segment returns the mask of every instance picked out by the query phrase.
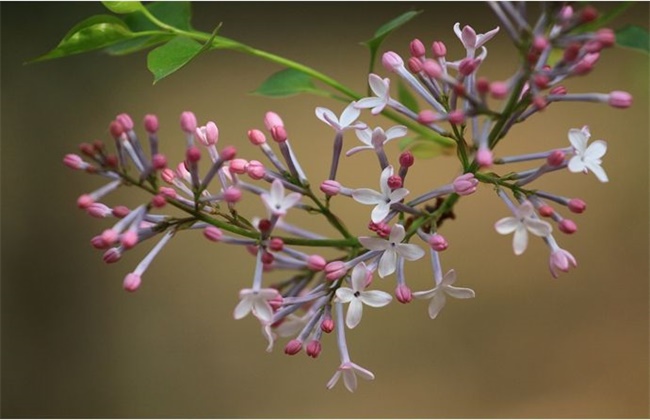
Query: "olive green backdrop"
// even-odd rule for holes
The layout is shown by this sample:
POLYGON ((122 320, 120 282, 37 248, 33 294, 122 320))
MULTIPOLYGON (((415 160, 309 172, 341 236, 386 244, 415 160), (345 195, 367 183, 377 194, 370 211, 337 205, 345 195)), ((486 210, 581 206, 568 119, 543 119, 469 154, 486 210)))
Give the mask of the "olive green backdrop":
MULTIPOLYGON (((635 95, 635 105, 625 112, 597 104, 557 104, 513 130, 500 155, 568 146, 567 129, 589 124, 594 138, 609 141, 604 166, 612 181, 601 185, 595 177, 564 172, 547 175, 537 186, 588 202, 587 213, 573 217, 580 229, 573 237, 557 233, 561 246, 575 254, 580 267, 554 281, 547 269, 548 249, 536 239, 522 257, 513 256, 510 237, 498 236, 492 225, 508 211, 487 186, 457 206, 457 220, 443 226, 451 247, 441 257, 445 269, 456 268, 460 285, 475 289, 477 298, 469 301, 451 301, 436 321, 428 319, 425 301, 365 311, 362 325, 348 335, 353 360, 377 374, 375 382, 362 382, 354 395, 340 385, 328 392, 325 385, 339 364, 334 337, 326 337, 320 359, 284 356, 280 345, 269 355, 255 319, 232 320, 238 290, 250 284, 253 266, 244 249, 210 244, 197 232, 177 236, 144 276, 142 288, 133 295, 121 291, 122 277, 133 269, 151 245, 136 248, 115 265, 106 266, 88 241, 110 223, 88 217, 75 206, 76 197, 101 185, 101 180, 65 169, 60 160, 81 141, 110 140, 107 125, 118 112, 129 112, 138 122, 145 113, 157 113, 161 120, 161 147, 174 162, 181 158, 184 144, 177 123, 180 112, 193 109, 201 123, 214 118, 221 130, 221 144, 235 144, 244 158, 261 156, 246 142, 246 129, 262 126, 263 113, 271 109, 283 116, 297 153, 314 184, 327 177, 332 131, 313 116, 315 106, 324 105, 341 112, 343 104, 307 95, 277 101, 247 94, 280 67, 229 51, 206 53, 177 74, 152 87, 143 53, 116 59, 97 53, 26 66, 21 63, 52 48, 71 26, 94 13, 105 13, 99 3, 2 3, 2 416, 7 417, 648 417, 648 57, 625 49, 605 50, 593 74, 566 83, 572 92, 627 90, 635 95)), ((207 31, 223 21, 222 34, 313 66, 362 92, 366 87, 367 52, 359 44, 381 24, 414 6, 426 12, 390 38, 385 47, 406 55, 411 38, 446 41, 452 58, 462 53, 451 27, 457 20, 484 32, 498 24, 486 5, 478 3, 399 3, 196 3, 194 26, 207 31)), ((417 162, 407 187, 416 193, 447 182, 457 174, 453 157, 417 162)), ((490 54, 481 71, 493 80, 507 78, 516 66, 508 37, 503 32, 489 44, 490 54)), ((344 160, 339 178, 348 185, 377 187, 378 172, 373 157, 359 155, 344 160)), ((364 234, 369 208, 341 198, 333 204, 357 234, 364 234)), ((416 291, 430 287, 432 280, 427 260, 407 265, 408 280, 416 291)), ((648 27, 648 3, 639 3, 613 26, 619 27, 627 20, 648 27)), ((146 197, 129 189, 106 201, 134 205, 146 197)), ((261 214, 260 204, 248 197, 242 207, 261 214)), ((311 217, 296 216, 295 220, 320 229, 311 217)), ((364 113, 363 119, 373 125, 389 123, 364 113)), ((392 278, 376 283, 393 292, 392 278)), ((348 135, 345 148, 358 141, 348 135)))

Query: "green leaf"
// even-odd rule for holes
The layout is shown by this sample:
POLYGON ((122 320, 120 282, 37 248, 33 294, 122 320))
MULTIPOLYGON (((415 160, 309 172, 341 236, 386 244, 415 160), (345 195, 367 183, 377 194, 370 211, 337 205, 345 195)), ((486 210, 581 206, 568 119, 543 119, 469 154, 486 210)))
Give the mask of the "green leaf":
POLYGON ((417 113, 420 111, 420 107, 415 97, 407 87, 402 81, 401 79, 398 79, 397 89, 398 93, 398 98, 399 102, 403 104, 407 108, 417 113))
POLYGON ((176 36, 172 34, 160 34, 162 35, 150 36, 145 36, 126 40, 112 45, 105 49, 105 52, 117 56, 130 54, 141 50, 150 48, 168 41, 176 36))
POLYGON ((650 53, 650 36, 647 29, 633 25, 629 25, 616 31, 616 41, 619 46, 630 48, 642 51, 646 53, 650 53))
POLYGON ((425 159, 429 159, 440 155, 444 153, 448 153, 448 149, 435 142, 426 139, 422 137, 415 138, 417 139, 407 138, 400 139, 399 146, 400 150, 409 150, 416 158, 425 159))
POLYGON ((203 46, 195 40, 185 37, 179 36, 150 52, 147 57, 147 66, 154 76, 154 83, 174 73, 187 64, 195 57, 202 52, 203 46))
POLYGON ((103 5, 108 9, 113 12, 119 14, 125 14, 135 12, 142 9, 142 4, 138 1, 102 1, 103 5))
POLYGON ((104 48, 124 40, 137 36, 130 31, 123 21, 116 17, 109 15, 96 15, 85 20, 73 27, 65 36, 61 41, 56 48, 45 54, 30 61, 33 62, 58 58, 104 48))
POLYGON ((285 97, 302 93, 313 93, 319 91, 314 85, 311 76, 297 70, 289 68, 280 71, 273 74, 262 83, 263 84, 251 93, 269 97, 285 97))
POLYGON ((395 18, 381 26, 375 33, 372 39, 361 43, 370 49, 370 61, 369 72, 373 72, 375 62, 378 49, 387 36, 397 29, 405 24, 422 12, 423 11, 409 11, 395 18))
MULTIPOLYGON (((191 6, 190 2, 185 2, 159 1, 147 5, 146 9, 160 21, 168 25, 187 31, 192 30, 191 23, 191 6)), ((155 30, 160 29, 153 23, 141 12, 135 12, 124 16, 124 21, 133 32, 155 30)))

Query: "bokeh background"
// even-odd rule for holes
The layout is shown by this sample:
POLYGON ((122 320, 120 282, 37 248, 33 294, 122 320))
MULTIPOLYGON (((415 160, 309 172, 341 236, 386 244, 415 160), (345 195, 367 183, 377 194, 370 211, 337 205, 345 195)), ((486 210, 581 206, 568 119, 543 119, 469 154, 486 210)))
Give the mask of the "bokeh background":
MULTIPOLYGON (((237 145, 242 156, 260 157, 245 139, 246 129, 262 126, 263 113, 271 109, 283 115, 295 148, 314 184, 327 176, 332 131, 312 116, 319 104, 341 111, 343 104, 310 95, 277 100, 247 94, 281 67, 230 51, 209 52, 178 73, 154 86, 145 65, 145 54, 114 58, 97 53, 26 66, 22 63, 49 50, 78 21, 104 11, 100 3, 2 3, 2 417, 644 417, 648 417, 648 143, 648 56, 625 49, 605 50, 594 73, 567 83, 572 92, 626 90, 634 93, 635 105, 625 112, 597 104, 557 104, 513 130, 500 155, 567 147, 567 129, 589 124, 594 138, 607 140, 610 148, 603 164, 612 181, 601 185, 595 177, 561 172, 544 177, 536 186, 570 197, 581 197, 589 204, 587 213, 572 216, 580 228, 574 236, 558 234, 561 245, 578 257, 579 267, 555 281, 547 270, 548 250, 541 241, 533 240, 524 256, 512 255, 511 238, 497 235, 492 224, 508 212, 489 187, 457 205, 457 220, 443 227, 451 246, 442 256, 445 269, 456 268, 460 285, 473 288, 478 296, 470 301, 450 301, 437 321, 428 319, 425 301, 366 311, 361 326, 348 334, 353 360, 377 374, 374 383, 362 382, 354 395, 340 385, 328 392, 325 385, 339 364, 334 337, 326 337, 320 359, 284 356, 281 342, 270 355, 254 319, 232 320, 238 290, 249 285, 253 266, 244 250, 207 243, 198 232, 177 236, 145 275, 143 287, 134 295, 122 292, 122 277, 136 266, 149 247, 136 248, 115 265, 106 266, 88 241, 111 222, 91 219, 75 207, 76 197, 99 186, 101 180, 70 171, 60 161, 82 141, 109 140, 108 123, 119 112, 129 112, 138 120, 146 113, 157 113, 161 120, 162 149, 178 160, 184 147, 177 123, 180 112, 192 109, 202 123, 213 118, 221 129, 221 143, 237 145)), ((446 41, 451 58, 462 53, 451 27, 457 20, 484 32, 499 24, 483 3, 219 3, 194 4, 194 27, 207 31, 223 21, 222 34, 249 44, 306 63, 363 92, 366 86, 367 52, 358 42, 369 39, 378 26, 412 7, 426 11, 390 38, 384 47, 406 55, 411 38, 446 41)), ((452 157, 417 162, 407 186, 416 193, 447 182, 458 173, 452 157)), ((481 70, 490 79, 506 79, 517 65, 504 32, 490 43, 490 56, 481 70)), ((339 178, 351 186, 376 186, 378 175, 373 157, 360 155, 345 160, 339 178)), ((333 203, 356 233, 363 234, 369 209, 345 199, 333 203)), ((432 278, 426 260, 407 266, 409 282, 416 291, 431 287, 432 278)), ((648 3, 640 3, 611 24, 617 28, 628 22, 648 27, 648 3)), ((136 190, 126 190, 106 202, 133 205, 146 198, 136 190)), ((243 208, 260 215, 262 206, 250 199, 243 208)), ((311 218, 296 215, 294 220, 321 229, 311 218)), ((386 121, 365 114, 367 123, 387 125, 386 121)), ((386 279, 385 290, 393 291, 393 279, 386 279)), ((357 141, 348 135, 347 146, 357 141)))

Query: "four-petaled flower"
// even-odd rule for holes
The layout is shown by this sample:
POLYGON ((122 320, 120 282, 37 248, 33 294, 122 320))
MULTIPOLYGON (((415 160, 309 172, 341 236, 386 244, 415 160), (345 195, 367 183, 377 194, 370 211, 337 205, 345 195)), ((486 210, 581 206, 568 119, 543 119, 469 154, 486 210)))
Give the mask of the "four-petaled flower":
POLYGON ((363 150, 374 150, 376 146, 382 146, 394 139, 405 136, 407 133, 407 127, 399 125, 398 126, 394 126, 385 131, 381 127, 377 127, 373 130, 366 128, 361 130, 357 130, 356 134, 360 141, 366 145, 364 146, 358 146, 353 148, 346 152, 346 156, 350 156, 363 150))
POLYGON ((524 201, 519 208, 517 208, 514 217, 506 217, 501 219, 495 223, 495 228, 497 232, 503 235, 509 234, 514 232, 513 243, 513 248, 515 255, 520 255, 526 250, 528 242, 528 232, 541 237, 548 236, 552 230, 551 224, 534 217, 535 213, 532 204, 528 201, 524 201))
POLYGON ((413 293, 413 296, 419 299, 431 299, 428 309, 429 315, 431 319, 435 319, 439 313, 444 308, 446 301, 446 295, 459 299, 475 298, 475 293, 472 289, 466 288, 455 287, 451 285, 456 281, 456 272, 452 269, 446 273, 440 282, 432 290, 417 292, 413 293))
POLYGON ((393 174, 393 166, 387 166, 382 172, 380 178, 380 185, 381 193, 367 188, 356 189, 351 193, 354 200, 362 204, 371 205, 375 205, 371 213, 371 219, 373 223, 379 223, 389 214, 391 205, 400 202, 410 192, 404 188, 398 188, 392 191, 388 184, 388 180, 393 174))
POLYGON ((353 288, 343 287, 339 287, 336 291, 336 296, 339 301, 343 303, 349 303, 346 319, 346 326, 351 329, 356 327, 361 320, 363 309, 363 304, 373 307, 381 307, 385 306, 391 302, 392 296, 385 292, 376 290, 368 291, 365 290, 366 286, 371 278, 372 272, 367 269, 366 265, 362 262, 354 267, 352 271, 350 283, 353 288))
POLYGON ((580 130, 576 129, 571 129, 568 134, 569 140, 574 150, 574 156, 569 159, 568 166, 569 171, 576 173, 581 172, 587 173, 589 171, 593 172, 600 182, 608 182, 608 178, 604 170, 601 166, 602 161, 601 158, 605 155, 607 148, 607 143, 602 140, 597 140, 586 146, 590 137, 590 133, 587 126, 580 130))
POLYGON ((327 108, 321 107, 317 107, 315 111, 317 118, 324 122, 336 130, 337 132, 341 132, 347 129, 364 129, 368 126, 364 123, 359 121, 355 122, 359 116, 361 111, 357 106, 356 108, 357 102, 351 102, 344 110, 338 119, 333 112, 327 108))
POLYGON ((371 73, 369 76, 369 85, 372 91, 377 96, 364 98, 358 100, 355 106, 360 109, 371 108, 371 113, 374 115, 380 114, 388 104, 390 100, 389 92, 390 88, 390 79, 388 78, 383 79, 375 74, 371 73))
POLYGON ((278 295, 278 291, 276 289, 268 288, 256 290, 252 289, 242 289, 239 295, 241 300, 234 310, 234 318, 238 320, 243 318, 249 314, 252 310, 253 315, 259 319, 263 324, 270 323, 273 317, 273 310, 268 302, 273 299, 278 295))
POLYGON ((379 261, 378 272, 382 278, 395 272, 396 268, 397 257, 399 256, 409 261, 414 261, 424 256, 425 252, 418 246, 414 244, 401 243, 405 236, 405 230, 402 225, 396 224, 391 229, 388 240, 374 237, 359 237, 359 242, 365 247, 370 250, 377 251, 383 251, 379 261))
POLYGON ((552 251, 549 260, 549 268, 554 278, 557 278, 558 276, 556 269, 564 272, 568 272, 570 266, 576 267, 577 265, 576 259, 574 257, 571 253, 563 249, 556 247, 556 249, 552 251))
POLYGON ((341 364, 333 376, 327 384, 327 388, 330 389, 335 386, 342 374, 345 387, 351 392, 355 391, 357 387, 357 380, 356 376, 357 374, 362 378, 366 380, 374 380, 375 376, 372 372, 352 362, 348 361, 341 364))
POLYGON ((453 28, 455 33, 467 51, 468 57, 473 57, 475 51, 496 35, 500 28, 498 27, 484 34, 477 34, 471 26, 465 25, 461 31, 460 23, 456 23, 453 28))
POLYGON ((273 180, 273 182, 269 193, 262 193, 261 198, 269 211, 276 216, 284 216, 288 210, 301 200, 302 195, 295 192, 288 194, 285 198, 284 193, 284 187, 282 183, 279 179, 273 180))

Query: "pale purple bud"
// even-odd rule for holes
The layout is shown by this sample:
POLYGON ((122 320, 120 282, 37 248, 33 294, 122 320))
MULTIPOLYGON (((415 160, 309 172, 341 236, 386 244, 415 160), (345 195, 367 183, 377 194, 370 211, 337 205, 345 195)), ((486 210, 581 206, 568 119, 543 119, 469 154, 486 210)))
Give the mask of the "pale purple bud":
POLYGON ((315 271, 321 271, 326 268, 327 262, 322 256, 315 254, 308 256, 307 262, 307 266, 310 270, 315 271))
POLYGON ((608 104, 613 107, 618 108, 627 108, 631 106, 633 101, 633 97, 628 92, 622 91, 614 91, 609 93, 608 104))
POLYGON ((81 157, 75 154, 67 154, 64 158, 63 163, 70 168, 75 169, 81 169, 86 166, 84 161, 83 161, 81 157))
POLYGON ((239 175, 246 173, 248 163, 249 162, 244 159, 239 158, 235 159, 232 159, 230 162, 229 168, 231 172, 237 174, 241 174, 239 175))
POLYGON ((157 116, 152 114, 147 114, 144 118, 144 125, 145 129, 149 134, 153 134, 157 132, 159 128, 159 122, 157 116))
POLYGON ((433 55, 436 58, 443 58, 446 56, 447 48, 446 50, 446 45, 441 41, 436 41, 432 43, 432 47, 431 47, 433 55))
POLYGON ((435 61, 430 59, 426 59, 422 65, 422 67, 423 71, 429 76, 433 78, 438 78, 443 74, 442 67, 435 61))
POLYGON ((219 131, 217 126, 214 122, 210 121, 206 123, 205 130, 205 135, 208 145, 212 145, 218 143, 219 131))
POLYGON ((248 163, 248 164, 246 169, 247 173, 252 179, 259 180, 265 177, 265 169, 262 163, 258 161, 253 160, 248 163))
POLYGON ((397 299, 400 303, 406 304, 411 302, 413 298, 412 292, 410 288, 406 285, 405 284, 401 284, 396 287, 395 291, 395 295, 397 299))
POLYGON ((568 21, 573 15, 573 8, 570 6, 565 6, 560 10, 559 19, 563 21, 568 21))
POLYGON ((568 272, 570 266, 577 267, 577 263, 575 259, 572 254, 565 250, 558 248, 556 251, 552 252, 550 258, 549 263, 549 267, 553 277, 557 278, 557 274, 555 271, 555 269, 565 272, 568 272))
POLYGON ((242 196, 242 193, 240 189, 231 186, 231 187, 226 188, 224 192, 224 200, 229 203, 235 203, 241 200, 242 196))
POLYGON ((280 126, 284 126, 284 124, 282 120, 279 115, 273 112, 270 111, 265 114, 264 123, 267 130, 270 131, 275 127, 280 126))
POLYGON ((125 131, 129 131, 133 130, 134 126, 133 120, 131 118, 128 114, 124 113, 117 115, 116 120, 123 128, 125 131))
POLYGON ((204 229, 203 233, 206 238, 211 241, 215 242, 219 242, 223 236, 223 235, 222 231, 218 228, 214 226, 209 226, 204 229))
POLYGON ((446 239, 441 235, 436 233, 432 235, 428 238, 428 242, 432 249, 439 252, 446 250, 448 247, 448 243, 446 239))
POLYGON ((400 68, 404 66, 403 59, 396 53, 392 51, 387 51, 382 56, 382 63, 385 69, 392 72, 396 71, 400 68))
POLYGON ((345 275, 348 270, 347 269, 344 262, 340 261, 335 261, 328 263, 325 267, 326 279, 332 281, 339 279, 345 275))
POLYGON ((137 274, 133 273, 129 273, 124 279, 123 284, 123 289, 129 292, 133 292, 135 291, 140 287, 141 283, 141 276, 137 274))
POLYGON ((124 248, 125 249, 130 249, 134 247, 138 242, 138 236, 136 231, 134 230, 127 230, 120 238, 120 242, 124 248))
POLYGON ((430 124, 436 121, 438 117, 436 113, 434 111, 430 110, 423 110, 418 113, 417 119, 419 123, 424 124, 430 124))
POLYGON ((335 196, 336 195, 340 192, 341 188, 341 184, 338 182, 334 180, 326 180, 322 182, 320 186, 320 190, 324 193, 331 196, 335 196))
POLYGON ((197 121, 193 112, 186 111, 181 114, 180 120, 181 128, 184 132, 188 134, 192 134, 196 131, 197 125, 197 121))
POLYGON ((409 45, 410 53, 413 57, 421 57, 425 55, 426 49, 423 43, 418 39, 413 39, 409 45))
POLYGON ((176 177, 176 175, 172 169, 168 168, 165 169, 161 171, 161 179, 162 177, 163 181, 169 184, 173 183, 173 182, 176 177))
POLYGON ((577 214, 583 213, 586 209, 586 204, 583 200, 576 198, 569 200, 568 205, 569 210, 574 213, 579 213, 577 214))
POLYGON ((112 211, 109 207, 102 203, 93 203, 86 208, 87 213, 93 217, 100 218, 104 218, 110 215, 112 215, 112 211))
POLYGON ((486 148, 480 148, 477 153, 476 158, 477 163, 483 168, 491 166, 493 163, 493 156, 492 151, 486 148))
POLYGON ((249 139, 252 144, 258 146, 266 142, 266 140, 265 136, 261 131, 256 129, 251 129, 253 130, 249 130, 247 134, 249 139))
POLYGON ((467 173, 457 177, 453 182, 454 191, 458 194, 462 196, 466 196, 471 194, 475 192, 477 188, 479 181, 475 177, 473 173, 467 173))

